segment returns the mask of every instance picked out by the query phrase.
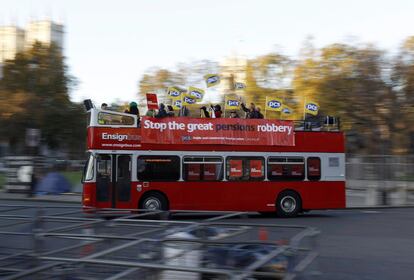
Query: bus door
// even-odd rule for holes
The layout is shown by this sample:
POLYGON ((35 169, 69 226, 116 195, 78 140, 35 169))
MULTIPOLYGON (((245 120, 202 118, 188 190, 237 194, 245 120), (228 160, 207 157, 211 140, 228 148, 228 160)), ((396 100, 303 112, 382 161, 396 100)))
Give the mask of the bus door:
POLYGON ((96 191, 96 207, 101 208, 129 208, 131 183, 131 155, 98 154, 97 157, 96 191))

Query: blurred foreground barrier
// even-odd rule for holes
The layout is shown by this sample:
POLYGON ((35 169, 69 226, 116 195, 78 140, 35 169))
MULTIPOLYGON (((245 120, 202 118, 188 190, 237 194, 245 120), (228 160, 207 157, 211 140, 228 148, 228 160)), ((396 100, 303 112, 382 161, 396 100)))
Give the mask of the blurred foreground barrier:
POLYGON ((77 207, 72 207, 17 205, 0 205, 0 277, 6 279, 182 279, 313 279, 316 274, 317 240, 319 233, 316 229, 304 226, 293 226, 274 223, 268 224, 252 223, 248 221, 248 212, 215 212, 203 211, 145 212, 134 210, 107 209, 103 210, 90 209, 90 214, 85 214, 77 207), (167 220, 153 219, 159 217, 163 218, 173 214, 176 220, 167 220), (266 232, 266 240, 260 240, 263 232, 266 232))

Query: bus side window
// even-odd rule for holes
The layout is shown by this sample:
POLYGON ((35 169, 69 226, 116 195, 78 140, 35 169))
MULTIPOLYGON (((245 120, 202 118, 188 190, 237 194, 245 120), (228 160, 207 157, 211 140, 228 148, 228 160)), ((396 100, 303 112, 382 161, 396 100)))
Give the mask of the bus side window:
POLYGON ((264 159, 260 157, 227 157, 227 179, 231 181, 260 181, 264 179, 264 159))
POLYGON ((183 160, 183 179, 186 181, 218 181, 222 180, 223 174, 223 159, 220 157, 194 157, 186 156, 183 160))
POLYGON ((321 161, 319 157, 309 157, 307 160, 307 174, 308 180, 316 181, 321 179, 321 161))
POLYGON ((137 175, 139 181, 178 181, 180 177, 180 158, 177 156, 160 156, 139 156, 137 163, 137 175))
POLYGON ((268 160, 268 179, 272 181, 301 181, 305 179, 305 165, 304 158, 298 157, 270 157, 268 160))

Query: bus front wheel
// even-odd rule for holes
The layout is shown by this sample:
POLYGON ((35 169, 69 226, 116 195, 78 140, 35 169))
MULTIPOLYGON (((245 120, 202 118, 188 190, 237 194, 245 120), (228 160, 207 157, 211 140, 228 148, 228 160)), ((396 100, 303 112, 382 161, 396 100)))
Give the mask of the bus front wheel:
POLYGON ((289 190, 287 190, 279 194, 276 203, 276 211, 278 216, 281 217, 295 217, 301 210, 302 203, 299 194, 293 191, 289 190))
POLYGON ((144 196, 141 200, 139 206, 140 209, 150 210, 157 211, 161 210, 162 211, 167 211, 168 209, 168 203, 167 198, 162 194, 157 192, 153 192, 145 195, 144 196))

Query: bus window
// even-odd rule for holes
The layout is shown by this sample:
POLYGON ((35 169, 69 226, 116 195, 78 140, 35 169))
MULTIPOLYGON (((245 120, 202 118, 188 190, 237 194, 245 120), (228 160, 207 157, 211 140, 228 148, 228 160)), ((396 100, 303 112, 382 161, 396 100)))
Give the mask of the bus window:
POLYGON ((244 181, 251 180, 255 181, 264 179, 264 159, 260 157, 228 157, 226 161, 227 167, 227 179, 231 181, 235 181, 239 180, 244 181))
POLYGON ((139 156, 137 163, 137 170, 138 180, 143 181, 175 181, 179 180, 180 176, 180 158, 177 156, 139 156))
POLYGON ((184 157, 183 162, 183 179, 186 181, 219 181, 223 179, 223 159, 220 157, 184 157))
POLYGON ((319 157, 309 157, 307 160, 307 176, 309 180, 320 180, 321 176, 321 161, 319 157))
POLYGON ((186 181, 218 181, 222 180, 223 174, 223 159, 220 157, 184 157, 183 162, 183 179, 186 181))
POLYGON ((101 125, 134 125, 134 118, 131 116, 127 116, 113 113, 103 112, 99 112, 98 117, 98 123, 101 125))
POLYGON ((304 158, 298 157, 269 157, 268 162, 268 179, 272 181, 301 181, 305 179, 305 165, 304 158))

